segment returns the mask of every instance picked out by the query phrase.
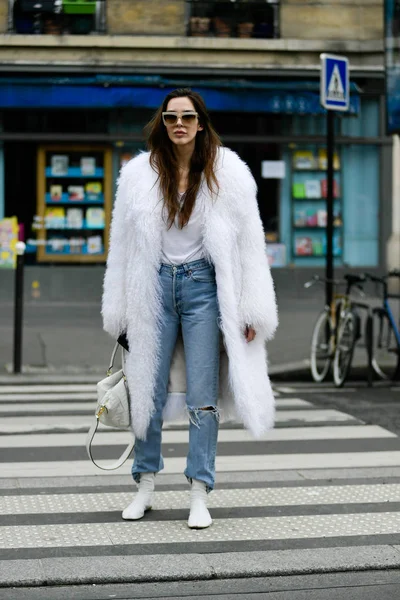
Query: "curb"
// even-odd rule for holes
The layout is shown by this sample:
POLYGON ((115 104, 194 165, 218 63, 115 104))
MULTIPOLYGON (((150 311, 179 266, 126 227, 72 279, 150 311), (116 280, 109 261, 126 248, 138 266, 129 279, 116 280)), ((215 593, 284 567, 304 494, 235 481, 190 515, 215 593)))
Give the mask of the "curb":
MULTIPOLYGON (((18 374, 14 374, 7 368, 7 372, 0 373, 0 385, 25 384, 62 383, 68 384, 79 383, 97 383, 101 377, 105 376, 106 368, 99 366, 95 366, 88 368, 70 366, 62 369, 57 369, 53 367, 41 367, 23 366, 23 372, 18 374)), ((300 361, 286 363, 275 365, 270 365, 268 370, 270 376, 281 375, 288 375, 292 373, 309 373, 309 359, 305 359, 300 361)))
POLYGON ((302 359, 304 360, 274 365, 269 365, 268 374, 272 377, 282 375, 287 375, 289 376, 295 373, 310 374, 310 359, 302 359))
POLYGON ((242 552, 206 554, 127 556, 52 558, 33 560, 3 560, 0 569, 0 588, 13 587, 48 586, 118 583, 142 583, 260 577, 373 570, 396 569, 400 568, 400 546, 381 545, 375 546, 342 547, 294 550, 242 552))

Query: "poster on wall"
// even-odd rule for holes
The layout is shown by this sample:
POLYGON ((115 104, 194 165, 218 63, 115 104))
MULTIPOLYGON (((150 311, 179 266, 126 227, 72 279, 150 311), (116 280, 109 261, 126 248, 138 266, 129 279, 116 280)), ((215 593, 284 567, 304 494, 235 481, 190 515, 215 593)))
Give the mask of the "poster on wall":
POLYGON ((18 224, 17 217, 8 217, 0 220, 0 268, 9 268, 14 269, 16 266, 16 244, 18 240, 18 224))
POLYGON ((270 243, 266 245, 266 251, 270 267, 282 267, 286 266, 286 245, 279 243, 270 243))
POLYGON ((385 61, 386 83, 386 112, 387 134, 400 133, 400 0, 385 0, 385 61))

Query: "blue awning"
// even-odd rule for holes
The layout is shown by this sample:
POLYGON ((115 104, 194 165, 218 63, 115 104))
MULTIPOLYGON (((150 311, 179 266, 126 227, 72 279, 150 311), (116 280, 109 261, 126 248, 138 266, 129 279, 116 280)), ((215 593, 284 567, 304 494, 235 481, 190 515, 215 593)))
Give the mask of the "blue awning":
MULTIPOLYGON (((178 87, 189 87, 201 93, 209 109, 213 111, 224 111, 257 112, 287 114, 321 114, 325 112, 319 102, 319 81, 255 81, 240 79, 197 80, 164 78, 160 76, 129 76, 97 75, 90 77, 38 77, 0 78, 0 108, 69 108, 104 109, 137 107, 155 109, 159 106, 167 93, 178 87)), ((352 83, 351 90, 350 114, 358 114, 360 101, 358 88, 352 83)))

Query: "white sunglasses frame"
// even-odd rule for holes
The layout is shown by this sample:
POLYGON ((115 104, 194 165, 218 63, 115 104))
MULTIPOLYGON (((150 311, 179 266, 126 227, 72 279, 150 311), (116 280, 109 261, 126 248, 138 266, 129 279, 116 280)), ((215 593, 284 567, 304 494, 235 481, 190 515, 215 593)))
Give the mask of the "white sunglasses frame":
POLYGON ((183 125, 184 122, 182 118, 186 115, 195 115, 198 121, 199 116, 198 112, 194 111, 190 111, 182 112, 174 111, 170 110, 172 111, 166 111, 162 112, 162 118, 163 122, 166 127, 171 126, 175 126, 180 118, 183 125), (174 123, 170 124, 165 122, 165 115, 172 115, 172 114, 176 116, 176 119, 174 123))

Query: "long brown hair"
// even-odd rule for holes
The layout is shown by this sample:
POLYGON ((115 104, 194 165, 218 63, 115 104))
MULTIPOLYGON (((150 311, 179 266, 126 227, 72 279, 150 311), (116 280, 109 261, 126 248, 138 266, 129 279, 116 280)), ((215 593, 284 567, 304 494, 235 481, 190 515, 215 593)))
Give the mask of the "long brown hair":
POLYGON ((162 104, 146 127, 148 149, 150 150, 150 164, 158 174, 158 179, 165 206, 168 212, 168 227, 170 228, 174 222, 177 213, 179 213, 179 225, 182 229, 188 222, 193 209, 200 186, 203 172, 209 189, 212 194, 218 189, 218 182, 215 172, 215 161, 218 147, 222 145, 220 139, 212 125, 203 98, 197 93, 188 88, 182 88, 170 92, 165 98, 162 104), (191 100, 199 116, 199 124, 204 128, 195 135, 195 148, 191 159, 187 190, 185 194, 183 206, 181 210, 179 200, 179 187, 178 162, 174 151, 173 144, 169 138, 162 120, 162 112, 166 111, 170 99, 180 97, 186 97, 191 100))

